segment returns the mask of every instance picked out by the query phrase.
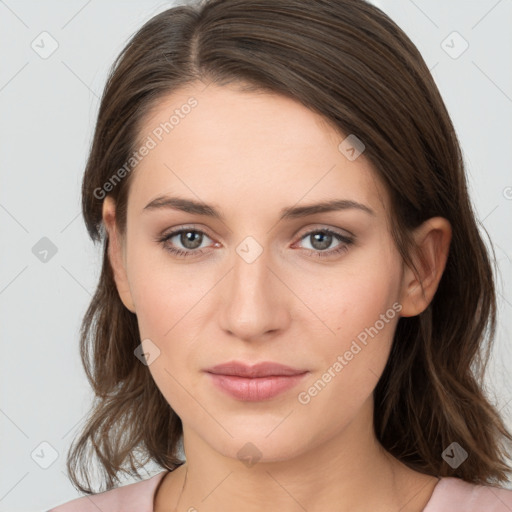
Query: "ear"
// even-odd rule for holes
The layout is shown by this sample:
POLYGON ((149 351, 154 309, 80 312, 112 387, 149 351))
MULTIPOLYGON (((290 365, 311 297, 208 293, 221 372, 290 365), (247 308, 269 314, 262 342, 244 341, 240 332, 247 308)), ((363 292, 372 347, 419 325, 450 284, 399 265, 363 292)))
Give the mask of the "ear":
POLYGON ((451 225, 447 219, 440 217, 432 217, 415 229, 413 235, 416 246, 413 250, 412 259, 417 269, 417 275, 410 267, 406 266, 403 272, 401 298, 402 309, 400 315, 406 317, 418 315, 426 309, 432 300, 437 289, 446 265, 452 234, 451 225))
POLYGON ((103 221, 108 235, 108 256, 112 268, 117 289, 122 302, 131 312, 135 313, 135 308, 131 293, 127 276, 126 267, 125 248, 123 240, 117 228, 115 208, 115 200, 110 196, 106 196, 103 201, 102 212, 103 221))

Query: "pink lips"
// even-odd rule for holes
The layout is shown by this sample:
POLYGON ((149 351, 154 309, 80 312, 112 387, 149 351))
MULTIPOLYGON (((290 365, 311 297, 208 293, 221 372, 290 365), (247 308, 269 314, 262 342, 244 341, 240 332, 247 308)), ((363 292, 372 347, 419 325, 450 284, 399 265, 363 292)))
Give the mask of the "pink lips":
POLYGON ((237 399, 245 401, 260 401, 270 399, 295 386, 309 371, 302 370, 271 362, 264 362, 251 366, 233 361, 221 364, 205 370, 217 387, 237 399))

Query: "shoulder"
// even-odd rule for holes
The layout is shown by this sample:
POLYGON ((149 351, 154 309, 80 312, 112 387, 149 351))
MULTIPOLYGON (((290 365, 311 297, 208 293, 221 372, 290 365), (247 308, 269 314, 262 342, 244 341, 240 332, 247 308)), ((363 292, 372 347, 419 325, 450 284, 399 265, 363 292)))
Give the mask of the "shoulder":
POLYGON ((508 512, 512 511, 512 490, 504 488, 485 485, 479 485, 470 483, 458 478, 450 477, 442 477, 435 488, 431 498, 423 512, 483 512, 508 512))
POLYGON ((153 512, 153 502, 156 489, 163 477, 169 471, 163 471, 147 479, 119 487, 101 493, 83 496, 57 506, 47 512, 97 512, 100 510, 103 512, 153 512))

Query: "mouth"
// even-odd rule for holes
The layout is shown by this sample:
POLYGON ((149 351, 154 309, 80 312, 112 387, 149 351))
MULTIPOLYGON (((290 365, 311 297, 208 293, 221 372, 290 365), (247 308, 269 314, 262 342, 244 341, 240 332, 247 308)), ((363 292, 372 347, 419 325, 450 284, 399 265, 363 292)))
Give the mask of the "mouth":
POLYGON ((277 396, 297 385, 309 371, 271 362, 264 362, 253 365, 233 361, 224 363, 205 370, 214 385, 220 390, 234 398, 243 401, 259 401, 268 400, 277 396))
POLYGON ((206 372, 214 374, 252 378, 268 377, 275 376, 292 376, 306 373, 308 370, 294 368, 283 364, 272 362, 261 362, 253 365, 249 365, 245 363, 234 361, 223 363, 207 369, 206 372))

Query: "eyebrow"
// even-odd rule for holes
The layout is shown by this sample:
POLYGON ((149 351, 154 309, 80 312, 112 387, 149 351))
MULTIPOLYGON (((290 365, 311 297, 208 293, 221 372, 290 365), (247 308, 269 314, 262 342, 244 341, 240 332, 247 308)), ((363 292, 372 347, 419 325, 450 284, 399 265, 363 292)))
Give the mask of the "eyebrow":
MULTIPOLYGON (((375 212, 367 206, 361 203, 352 200, 342 199, 335 199, 302 206, 296 206, 283 208, 280 213, 280 220, 301 218, 316 214, 351 209, 357 209, 375 217, 375 212)), ((156 198, 146 205, 142 211, 142 213, 150 211, 165 209, 173 209, 192 214, 207 216, 225 222, 224 216, 213 206, 205 203, 183 198, 166 196, 164 195, 156 198)))

